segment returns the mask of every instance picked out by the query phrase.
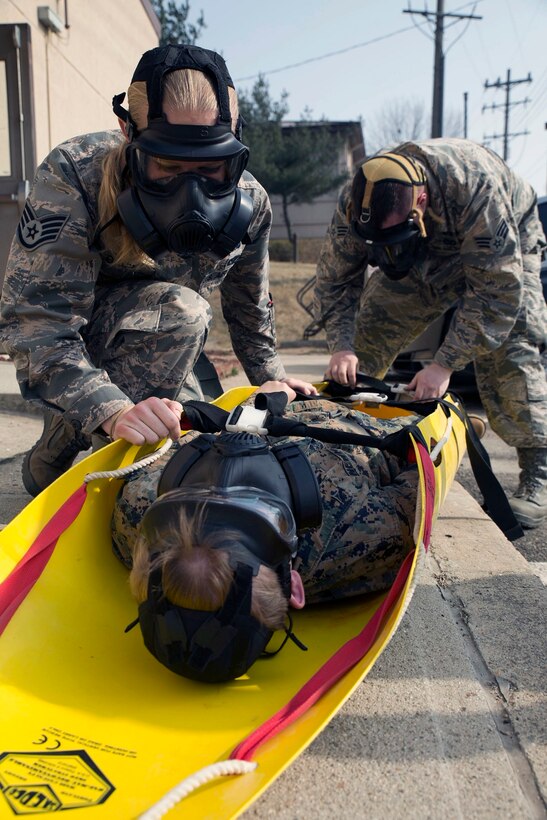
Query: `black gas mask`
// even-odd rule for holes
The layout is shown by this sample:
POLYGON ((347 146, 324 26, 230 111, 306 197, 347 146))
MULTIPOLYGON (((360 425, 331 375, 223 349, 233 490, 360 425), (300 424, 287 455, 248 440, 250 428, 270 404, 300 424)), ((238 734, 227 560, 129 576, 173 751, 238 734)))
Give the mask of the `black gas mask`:
POLYGON ((400 224, 375 232, 376 239, 370 239, 371 231, 363 230, 358 222, 355 226, 355 232, 365 240, 369 249, 368 258, 370 264, 378 266, 387 277, 392 280, 400 280, 407 276, 413 268, 425 260, 427 253, 427 240, 422 234, 420 227, 411 217, 400 224))
MULTIPOLYGON (((322 508, 316 477, 306 457, 294 443, 269 446, 262 438, 246 433, 223 433, 219 436, 203 434, 177 451, 163 471, 158 488, 158 497, 145 514, 140 528, 150 544, 157 543, 164 527, 176 526, 181 509, 189 516, 200 515, 203 534, 215 534, 215 547, 226 551, 234 578, 224 604, 216 611, 202 611, 173 605, 164 595, 160 569, 150 572, 147 598, 139 607, 139 622, 146 647, 161 663, 179 675, 204 682, 222 682, 240 677, 264 652, 274 632, 251 615, 252 583, 262 565, 271 568, 277 575, 284 597, 289 600, 291 593, 291 560, 296 552, 299 532, 321 524, 322 508)), ((283 644, 289 638, 303 648, 292 632, 290 618, 283 644)))
POLYGON ((352 224, 355 233, 366 241, 368 248, 368 256, 370 264, 378 266, 389 279, 399 280, 407 276, 413 268, 423 262, 427 255, 427 236, 422 213, 417 206, 418 189, 425 185, 426 179, 423 169, 409 157, 389 153, 372 158, 364 163, 358 173, 362 173, 365 183, 362 199, 352 224), (380 228, 371 203, 373 190, 381 191, 381 186, 390 183, 412 188, 412 202, 408 217, 399 223, 387 228, 380 228))
POLYGON ((253 212, 251 197, 236 187, 248 161, 249 151, 240 141, 240 123, 237 129, 237 137, 232 133, 228 87, 233 85, 223 59, 214 52, 192 46, 173 45, 150 50, 143 55, 131 81, 146 81, 149 107, 147 127, 139 132, 128 111, 121 106, 125 94, 116 95, 113 100, 113 111, 128 124, 129 143, 126 153, 126 162, 130 185, 120 193, 117 203, 118 212, 126 228, 141 248, 153 258, 168 250, 179 254, 206 253, 218 259, 226 256, 246 239, 253 212), (168 122, 162 110, 163 82, 166 73, 181 69, 197 69, 207 74, 218 97, 219 117, 215 125, 176 125, 168 122))

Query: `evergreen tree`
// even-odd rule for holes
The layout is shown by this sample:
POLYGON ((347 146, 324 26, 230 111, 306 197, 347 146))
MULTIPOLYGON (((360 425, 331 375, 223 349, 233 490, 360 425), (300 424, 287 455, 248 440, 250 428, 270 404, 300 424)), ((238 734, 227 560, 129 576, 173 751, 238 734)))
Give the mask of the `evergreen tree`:
POLYGON ((288 207, 293 204, 309 203, 322 194, 340 186, 347 177, 347 170, 339 167, 338 161, 342 138, 326 120, 312 123, 309 111, 305 111, 300 120, 283 126, 283 119, 288 112, 287 91, 283 92, 279 100, 272 99, 268 83, 263 76, 259 78, 249 93, 240 92, 239 97, 241 114, 244 120, 243 141, 250 149, 249 170, 261 183, 270 195, 277 195, 281 198, 284 220, 289 240, 294 242, 288 207))
POLYGON ((151 0, 155 12, 159 19, 161 27, 160 45, 177 44, 195 44, 206 26, 202 10, 195 23, 187 22, 190 9, 190 0, 155 0, 151 0))

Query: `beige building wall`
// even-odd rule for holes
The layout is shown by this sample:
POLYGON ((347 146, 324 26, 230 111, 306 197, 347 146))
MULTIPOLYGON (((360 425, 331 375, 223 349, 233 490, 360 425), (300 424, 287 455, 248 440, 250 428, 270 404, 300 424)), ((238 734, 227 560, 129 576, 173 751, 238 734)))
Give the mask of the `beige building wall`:
POLYGON ((59 143, 74 135, 118 127, 111 106, 113 95, 127 89, 134 69, 143 52, 159 44, 159 24, 148 0, 52 0, 41 2, 34 0, 0 0, 0 23, 27 23, 32 28, 32 48, 36 153, 37 164, 59 143), (38 20, 38 6, 48 5, 64 25, 59 34, 45 30, 38 20))

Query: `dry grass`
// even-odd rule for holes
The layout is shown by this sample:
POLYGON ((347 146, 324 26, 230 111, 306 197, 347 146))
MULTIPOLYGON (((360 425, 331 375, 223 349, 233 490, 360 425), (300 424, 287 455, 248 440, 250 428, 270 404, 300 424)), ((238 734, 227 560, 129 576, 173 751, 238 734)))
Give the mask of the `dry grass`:
MULTIPOLYGON (((315 273, 315 264, 271 262, 270 271, 270 287, 275 307, 276 324, 279 348, 326 348, 324 331, 308 341, 303 341, 303 331, 312 318, 301 308, 296 299, 297 293, 315 273)), ((206 349, 220 371, 231 364, 222 360, 222 353, 229 354, 231 349, 228 331, 220 310, 219 292, 215 292, 210 301, 213 309, 214 317, 206 349)), ((309 291, 305 302, 311 301, 312 295, 309 291)))
MULTIPOLYGON (((316 265, 323 242, 323 238, 299 238, 297 240, 297 258, 299 263, 310 263, 316 265)), ((270 259, 279 262, 292 262, 294 250, 292 243, 285 239, 270 239, 269 246, 270 259)))

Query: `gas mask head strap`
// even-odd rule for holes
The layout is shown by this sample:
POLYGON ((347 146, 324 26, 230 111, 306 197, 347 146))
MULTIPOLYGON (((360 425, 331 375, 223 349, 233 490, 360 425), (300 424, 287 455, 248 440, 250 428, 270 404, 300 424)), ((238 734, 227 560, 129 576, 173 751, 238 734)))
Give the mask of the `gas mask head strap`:
MULTIPOLYGON (((151 77, 148 71, 147 84, 147 89, 149 104, 149 120, 162 118, 163 79, 166 74, 174 70, 185 69, 192 69, 204 72, 213 80, 215 90, 219 106, 219 124, 231 124, 231 117, 228 92, 228 86, 234 86, 222 57, 214 52, 194 46, 183 46, 171 45, 159 50, 160 52, 155 58, 151 77)), ((134 75, 133 82, 138 78, 134 75)))
MULTIPOLYGON (((235 87, 222 57, 215 52, 195 46, 185 45, 170 45, 145 52, 138 64, 130 83, 146 81, 149 108, 148 121, 164 119, 163 110, 163 84, 165 75, 171 71, 183 69, 193 69, 206 73, 212 81, 219 107, 219 115, 218 124, 225 125, 231 129, 231 116, 228 86, 235 87)), ((128 124, 128 134, 130 141, 138 135, 138 130, 127 109, 123 108, 121 104, 125 97, 125 93, 113 96, 113 112, 128 124)), ((240 138, 240 120, 235 137, 240 138)))
POLYGON ((416 207, 420 188, 426 184, 425 172, 419 164, 409 157, 392 153, 387 153, 368 160, 361 165, 361 169, 365 182, 365 186, 361 206, 361 212, 357 220, 363 224, 370 222, 371 216, 371 201, 374 188, 376 184, 390 182, 412 187, 412 202, 409 217, 417 223, 422 237, 426 237, 426 231, 421 211, 416 207))
POLYGON ((126 125, 126 134, 129 140, 131 141, 137 136, 138 132, 137 126, 130 114, 128 109, 124 108, 121 104, 125 98, 126 94, 127 93, 123 92, 122 93, 115 95, 112 100, 112 105, 113 111, 126 125))

